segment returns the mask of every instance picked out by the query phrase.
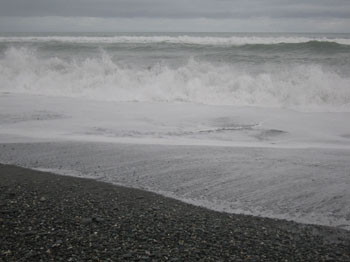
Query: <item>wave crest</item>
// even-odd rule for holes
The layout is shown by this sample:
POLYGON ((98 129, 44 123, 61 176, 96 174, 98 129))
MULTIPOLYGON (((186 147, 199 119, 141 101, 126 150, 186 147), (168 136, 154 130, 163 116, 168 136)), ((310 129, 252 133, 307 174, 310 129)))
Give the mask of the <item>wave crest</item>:
POLYGON ((35 51, 25 48, 10 48, 5 52, 4 56, 0 61, 0 87, 2 91, 58 96, 81 97, 101 100, 124 101, 163 101, 170 102, 179 101, 217 105, 258 106, 291 107, 306 108, 310 106, 337 108, 336 110, 350 110, 350 78, 328 71, 317 65, 296 65, 283 68, 274 68, 264 73, 256 73, 232 64, 217 64, 191 59, 184 65, 174 68, 159 63, 152 67, 144 69, 124 66, 113 61, 109 55, 102 51, 98 57, 77 61, 73 60, 67 61, 57 58, 40 58, 35 51))

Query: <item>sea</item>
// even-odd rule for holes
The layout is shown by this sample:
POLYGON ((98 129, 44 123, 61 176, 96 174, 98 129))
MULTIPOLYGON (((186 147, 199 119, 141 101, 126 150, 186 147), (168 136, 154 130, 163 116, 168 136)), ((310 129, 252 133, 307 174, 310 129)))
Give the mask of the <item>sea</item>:
POLYGON ((40 33, 7 34, 2 33, 0 37, 0 162, 72 176, 87 177, 110 183, 147 190, 219 211, 293 220, 298 222, 332 226, 350 230, 350 34, 230 33, 40 33))
POLYGON ((342 34, 212 33, 44 33, 6 34, 2 33, 0 37, 0 91, 36 94, 44 94, 50 96, 82 97, 100 100, 117 101, 146 101, 179 102, 219 105, 252 106, 294 108, 305 110, 350 111, 350 34, 342 34))

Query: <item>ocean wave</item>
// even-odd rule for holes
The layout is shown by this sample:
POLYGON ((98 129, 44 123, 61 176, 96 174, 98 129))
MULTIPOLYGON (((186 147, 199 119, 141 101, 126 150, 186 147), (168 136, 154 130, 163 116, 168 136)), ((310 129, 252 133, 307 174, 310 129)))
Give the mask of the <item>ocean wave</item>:
POLYGON ((273 52, 303 52, 307 51, 321 53, 344 52, 350 52, 350 45, 345 45, 334 42, 320 41, 316 41, 315 40, 311 41, 298 43, 289 43, 267 44, 249 44, 241 46, 233 46, 236 48, 240 48, 244 50, 254 51, 273 52))
POLYGON ((350 78, 325 69, 318 65, 290 65, 283 67, 270 68, 265 72, 257 73, 246 68, 241 68, 237 65, 224 63, 218 64, 191 59, 185 64, 174 68, 159 63, 149 68, 140 68, 125 66, 121 63, 112 61, 110 55, 103 51, 96 57, 79 60, 63 60, 59 58, 42 58, 33 50, 26 48, 12 48, 8 49, 0 60, 0 90, 4 92, 11 92, 58 96, 79 97, 102 100, 123 101, 153 101, 172 102, 179 101, 217 105, 258 106, 298 108, 306 108, 310 106, 331 107, 337 110, 350 110, 350 78))
POLYGON ((239 36, 223 37, 201 36, 191 36, 183 35, 181 36, 111 36, 107 37, 75 36, 25 36, 17 37, 13 36, 7 37, 0 37, 0 42, 6 43, 17 42, 32 42, 36 43, 49 42, 78 43, 106 44, 121 43, 143 44, 162 43, 181 44, 204 45, 223 45, 236 46, 260 44, 264 45, 285 43, 293 44, 315 42, 335 43, 343 45, 350 45, 350 39, 346 38, 309 37, 295 36, 266 36, 262 37, 256 36, 239 36))

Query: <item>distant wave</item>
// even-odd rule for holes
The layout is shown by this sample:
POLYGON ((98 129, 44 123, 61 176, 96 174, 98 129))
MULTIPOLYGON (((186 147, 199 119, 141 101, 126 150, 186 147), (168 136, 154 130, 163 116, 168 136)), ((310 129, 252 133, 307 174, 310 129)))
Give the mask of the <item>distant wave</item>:
POLYGON ((241 46, 236 46, 236 48, 242 48, 248 50, 255 51, 287 51, 287 52, 300 50, 311 50, 321 52, 326 52, 343 51, 350 52, 350 45, 346 45, 328 41, 318 41, 314 40, 312 41, 296 43, 288 43, 266 44, 248 44, 241 46))
POLYGON ((332 38, 320 37, 318 38, 295 36, 266 37, 250 36, 214 37, 210 36, 190 36, 185 35, 181 36, 112 36, 108 37, 70 36, 43 36, 37 37, 33 36, 21 37, 0 37, 0 42, 47 42, 52 41, 68 43, 133 43, 137 44, 160 43, 185 44, 198 45, 227 45, 236 46, 260 44, 264 45, 285 43, 289 44, 306 43, 310 42, 315 44, 317 42, 335 43, 343 45, 350 45, 350 39, 344 38, 332 38))
POLYGON ((178 101, 219 105, 238 105, 288 107, 306 107, 310 106, 331 107, 337 110, 350 110, 350 77, 340 75, 334 72, 328 71, 317 65, 291 65, 273 68, 264 73, 251 72, 246 68, 241 68, 237 65, 227 64, 215 65, 209 62, 199 61, 190 58, 185 65, 174 68, 159 64, 147 69, 127 67, 112 61, 111 57, 105 52, 101 52, 98 56, 80 61, 70 60, 63 60, 59 58, 42 58, 34 51, 27 48, 16 48, 12 47, 5 52, 0 60, 0 91, 25 93, 58 96, 83 97, 101 100, 128 101, 156 101, 171 102, 178 101))

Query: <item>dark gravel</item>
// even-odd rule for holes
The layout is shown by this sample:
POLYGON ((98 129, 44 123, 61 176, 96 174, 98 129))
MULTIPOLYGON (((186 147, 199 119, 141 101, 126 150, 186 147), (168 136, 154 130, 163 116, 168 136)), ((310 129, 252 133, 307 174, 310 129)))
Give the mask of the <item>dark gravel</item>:
POLYGON ((7 261, 220 261, 350 261, 350 232, 327 227, 306 225, 279 220, 240 215, 225 214, 190 205, 152 193, 108 184, 91 180, 60 176, 7 165, 0 165, 0 261, 7 261))

